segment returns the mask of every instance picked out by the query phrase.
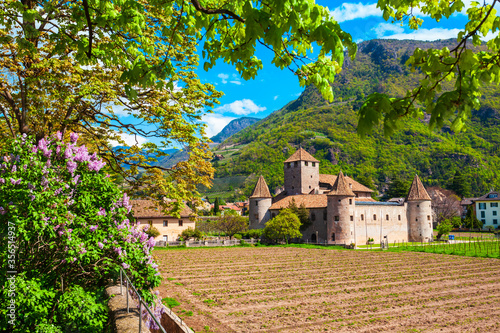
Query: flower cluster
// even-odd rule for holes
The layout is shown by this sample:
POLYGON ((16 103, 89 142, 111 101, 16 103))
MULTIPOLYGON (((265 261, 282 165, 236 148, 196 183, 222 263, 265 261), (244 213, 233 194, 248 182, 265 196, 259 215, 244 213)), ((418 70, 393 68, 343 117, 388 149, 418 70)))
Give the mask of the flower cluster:
POLYGON ((55 268, 60 275, 71 274, 76 264, 87 272, 92 272, 84 276, 65 277, 71 282, 87 285, 114 277, 118 266, 128 270, 134 275, 143 277, 136 286, 143 292, 142 297, 149 302, 153 300, 153 296, 147 291, 159 285, 160 279, 158 269, 152 258, 151 251, 154 246, 154 239, 147 236, 138 224, 130 223, 131 204, 128 196, 119 190, 104 171, 106 164, 94 153, 90 154, 86 146, 77 144, 79 137, 75 132, 69 135, 69 142, 65 142, 62 134, 58 133, 53 136, 44 138, 36 142, 35 138, 24 135, 20 140, 15 141, 0 154, 0 222, 13 221, 24 234, 17 237, 37 244, 35 252, 29 254, 31 259, 21 271, 37 273, 43 264, 55 268))

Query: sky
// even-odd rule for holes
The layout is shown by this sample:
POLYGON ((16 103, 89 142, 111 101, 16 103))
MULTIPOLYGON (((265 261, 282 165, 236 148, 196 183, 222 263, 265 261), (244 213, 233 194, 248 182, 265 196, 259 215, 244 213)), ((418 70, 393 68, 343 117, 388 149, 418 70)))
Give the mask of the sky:
MULTIPOLYGON (((213 83, 219 91, 224 92, 224 96, 220 99, 220 105, 215 107, 212 112, 205 115, 202 120, 207 125, 206 132, 208 137, 212 137, 222 130, 231 120, 246 116, 260 118, 264 118, 274 111, 279 109, 299 96, 304 89, 299 84, 298 80, 289 69, 280 70, 271 63, 272 55, 270 51, 257 44, 257 57, 262 59, 264 68, 260 71, 254 80, 244 81, 233 67, 220 61, 207 72, 203 70, 204 59, 200 59, 200 68, 196 71, 203 83, 213 83)), ((424 20, 422 27, 415 32, 406 27, 402 27, 397 23, 391 23, 384 20, 381 11, 377 9, 375 1, 348 2, 340 3, 336 1, 316 0, 318 4, 328 7, 332 15, 344 31, 350 33, 355 43, 376 38, 397 39, 432 40, 456 38, 458 33, 468 21, 465 12, 454 15, 448 19, 443 18, 440 22, 436 22, 429 17, 422 15, 416 15, 424 20)))

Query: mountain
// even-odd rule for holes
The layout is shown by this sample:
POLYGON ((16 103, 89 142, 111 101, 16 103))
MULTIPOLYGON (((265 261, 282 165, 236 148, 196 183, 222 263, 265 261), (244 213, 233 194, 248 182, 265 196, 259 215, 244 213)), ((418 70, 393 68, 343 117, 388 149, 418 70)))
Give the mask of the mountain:
POLYGON ((223 128, 221 132, 211 138, 213 142, 221 143, 234 134, 259 121, 261 119, 250 117, 244 117, 238 118, 233 120, 227 125, 223 128))
MULTIPOLYGON (((473 195, 481 195, 493 188, 500 189, 500 89, 496 86, 485 86, 480 109, 472 112, 465 132, 453 133, 447 122, 442 129, 430 130, 427 125, 429 118, 405 119, 396 133, 390 137, 384 137, 382 127, 376 127, 372 134, 363 139, 356 134, 357 112, 367 95, 376 92, 399 96, 403 96, 406 90, 416 86, 423 74, 411 71, 403 65, 415 48, 452 46, 455 40, 431 42, 388 40, 371 40, 358 44, 358 53, 355 60, 346 59, 343 70, 332 85, 335 99, 332 103, 325 101, 314 87, 307 87, 298 99, 289 103, 259 122, 233 135, 214 153, 223 155, 224 159, 214 162, 216 169, 214 184, 226 184, 223 179, 236 179, 224 188, 222 185, 217 188, 218 194, 233 189, 232 197, 240 197, 249 194, 258 176, 263 174, 272 191, 283 186, 283 161, 301 146, 320 160, 320 172, 335 174, 341 171, 383 194, 392 179, 411 180, 415 174, 419 175, 426 186, 437 186, 448 188, 456 170, 460 170, 471 185, 473 195)), ((216 195, 207 190, 204 194, 216 195)))

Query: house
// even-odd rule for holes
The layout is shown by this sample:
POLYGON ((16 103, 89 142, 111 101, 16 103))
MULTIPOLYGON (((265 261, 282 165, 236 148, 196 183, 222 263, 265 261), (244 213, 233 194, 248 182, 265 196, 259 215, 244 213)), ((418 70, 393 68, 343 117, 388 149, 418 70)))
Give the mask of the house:
POLYGON ((498 191, 490 191, 490 192, 480 197, 473 200, 476 216, 483 224, 483 230, 492 225, 496 230, 500 224, 498 222, 500 218, 499 215, 499 206, 500 200, 498 191))
POLYGON ((152 200, 131 200, 133 217, 144 226, 150 224, 156 228, 160 232, 159 236, 154 239, 157 241, 175 241, 183 231, 189 228, 195 229, 195 222, 193 218, 193 211, 185 205, 181 212, 179 218, 163 213, 159 204, 152 200))
POLYGON ((397 199, 386 202, 378 202, 371 198, 372 190, 340 172, 338 175, 319 174, 319 161, 301 148, 284 161, 284 190, 273 198, 263 176, 259 178, 252 194, 249 199, 249 216, 251 229, 257 229, 264 228, 267 221, 275 217, 281 209, 287 208, 293 200, 297 206, 304 205, 309 211, 311 224, 303 233, 303 239, 313 242, 326 242, 330 244, 365 244, 371 237, 377 242, 383 240, 425 242, 432 240, 432 218, 431 199, 417 175, 416 174, 405 201, 397 199))

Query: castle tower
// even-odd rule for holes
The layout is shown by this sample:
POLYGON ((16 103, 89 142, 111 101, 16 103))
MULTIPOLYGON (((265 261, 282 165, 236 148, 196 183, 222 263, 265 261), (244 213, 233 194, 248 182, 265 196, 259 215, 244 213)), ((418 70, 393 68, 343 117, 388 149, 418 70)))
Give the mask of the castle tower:
POLYGON ((329 244, 349 244, 355 241, 353 233, 354 225, 355 195, 352 190, 342 172, 341 170, 333 186, 333 190, 327 194, 327 234, 329 244))
POLYGON ((269 209, 272 204, 272 197, 266 182, 263 176, 260 176, 252 194, 249 198, 249 229, 261 229, 265 227, 265 223, 270 219, 270 214, 269 209))
POLYGON ((419 178, 418 175, 415 175, 407 197, 407 213, 409 241, 418 242, 427 242, 431 240, 433 231, 432 224, 432 218, 431 199, 419 178))
POLYGON ((289 157, 284 163, 284 186, 287 195, 303 194, 307 194, 316 189, 319 189, 319 161, 312 156, 300 147, 296 152, 289 157))

